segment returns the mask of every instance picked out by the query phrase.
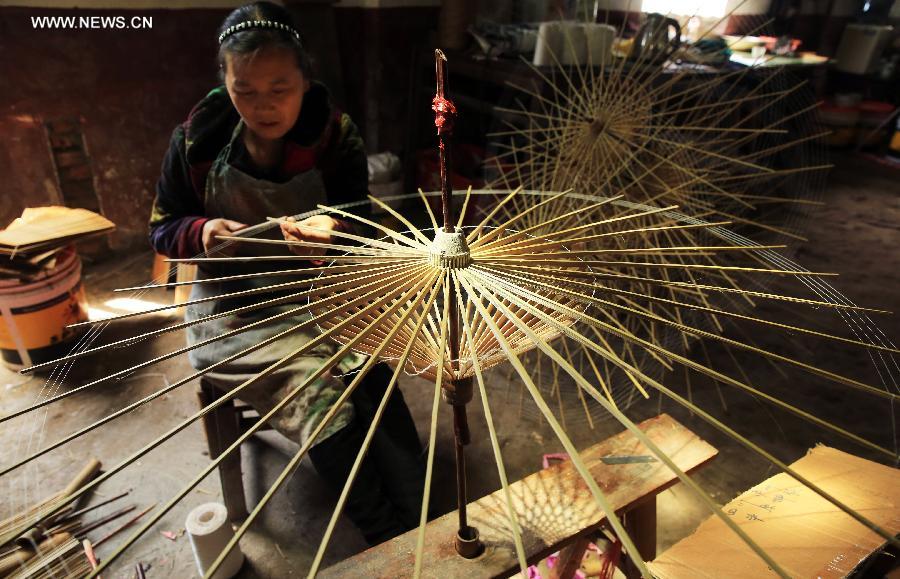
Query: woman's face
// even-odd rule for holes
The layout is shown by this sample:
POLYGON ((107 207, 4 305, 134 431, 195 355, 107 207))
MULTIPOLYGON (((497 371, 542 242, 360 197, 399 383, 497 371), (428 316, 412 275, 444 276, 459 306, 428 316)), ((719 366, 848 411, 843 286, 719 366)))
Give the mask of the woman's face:
POLYGON ((294 125, 299 115, 304 95, 309 88, 309 82, 298 66, 294 55, 287 49, 273 48, 246 55, 225 54, 225 84, 232 101, 248 128, 256 137, 266 140, 276 140, 282 138, 294 125))

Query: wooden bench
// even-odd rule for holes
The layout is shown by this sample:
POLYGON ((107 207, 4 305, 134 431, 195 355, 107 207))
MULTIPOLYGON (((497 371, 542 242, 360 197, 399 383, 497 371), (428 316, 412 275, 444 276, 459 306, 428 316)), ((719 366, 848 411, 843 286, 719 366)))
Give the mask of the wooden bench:
MULTIPOLYGON (((588 542, 607 521, 586 486, 569 462, 563 462, 537 472, 510 485, 523 534, 523 541, 530 565, 562 549, 557 575, 570 578, 580 562, 588 542)), ((582 455, 595 479, 618 514, 624 516, 624 524, 644 560, 652 560, 656 554, 656 495, 679 481, 660 461, 646 459, 651 454, 633 435, 625 431, 583 451, 582 455)), ((428 523, 423 563, 423 577, 479 579, 485 577, 507 577, 519 571, 511 534, 508 530, 503 490, 498 491, 468 504, 469 522, 478 528, 486 547, 485 554, 473 560, 462 559, 454 550, 453 541, 457 528, 456 512, 449 513, 428 523)), ((413 530, 343 561, 323 571, 320 576, 330 578, 392 578, 411 576, 414 563, 417 531, 413 530)), ((642 422, 639 426, 683 471, 690 473, 716 457, 717 450, 666 414, 642 422)))

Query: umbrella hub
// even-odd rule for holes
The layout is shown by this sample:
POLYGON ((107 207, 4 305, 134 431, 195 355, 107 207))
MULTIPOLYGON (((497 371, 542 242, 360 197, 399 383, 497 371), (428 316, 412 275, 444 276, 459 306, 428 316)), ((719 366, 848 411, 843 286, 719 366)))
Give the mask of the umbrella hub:
POLYGON ((441 229, 437 229, 429 254, 430 263, 434 266, 444 269, 458 269, 468 267, 471 263, 471 256, 466 237, 461 228, 455 227, 453 232, 448 232, 441 229))

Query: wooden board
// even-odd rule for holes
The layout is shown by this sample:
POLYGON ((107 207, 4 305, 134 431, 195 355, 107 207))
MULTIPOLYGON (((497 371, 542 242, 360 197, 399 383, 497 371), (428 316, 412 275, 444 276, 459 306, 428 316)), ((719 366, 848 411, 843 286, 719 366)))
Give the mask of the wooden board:
MULTIPOLYGON (((882 538, 786 474, 777 474, 730 501, 723 509, 780 565, 793 577, 833 578, 846 576, 866 557, 885 543, 882 538)), ((825 491, 892 533, 900 532, 900 470, 869 461, 829 447, 819 446, 790 466, 825 491)), ((691 579, 724 577, 754 579, 777 575, 716 517, 704 521, 693 534, 674 545, 649 566, 655 575, 665 579, 691 579)))
MULTIPOLYGON (((523 530, 523 540, 530 562, 540 560, 600 526, 606 520, 586 486, 570 463, 565 462, 540 471, 510 485, 516 510, 523 530)), ((422 577, 463 577, 467 579, 508 576, 518 569, 511 535, 506 517, 502 489, 469 504, 468 511, 470 524, 478 528, 487 547, 484 555, 472 561, 458 557, 452 543, 457 529, 457 517, 455 511, 430 522, 427 527, 422 577)), ((659 461, 606 465, 600 458, 650 455, 649 451, 626 431, 586 449, 582 454, 593 476, 618 512, 623 512, 650 498, 677 482, 677 478, 659 461)), ((322 572, 319 576, 331 578, 393 578, 411 576, 415 557, 416 529, 350 558, 322 572)), ((666 414, 642 422, 639 426, 683 470, 689 472, 708 462, 718 453, 715 449, 666 414)))
POLYGON ((5 229, 0 231, 0 252, 7 253, 45 251, 55 247, 60 247, 72 241, 112 231, 115 227, 114 223, 99 214, 83 209, 54 206, 26 208, 20 217, 15 220, 5 229))

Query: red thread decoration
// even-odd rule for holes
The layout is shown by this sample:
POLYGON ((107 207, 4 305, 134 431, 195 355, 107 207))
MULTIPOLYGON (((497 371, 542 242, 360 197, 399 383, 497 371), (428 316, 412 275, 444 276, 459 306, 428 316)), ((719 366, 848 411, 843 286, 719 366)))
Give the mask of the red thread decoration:
POLYGON ((454 104, 450 100, 438 95, 434 97, 432 104, 432 109, 435 113, 435 125, 437 129, 438 135, 451 135, 452 133, 457 112, 454 104))

